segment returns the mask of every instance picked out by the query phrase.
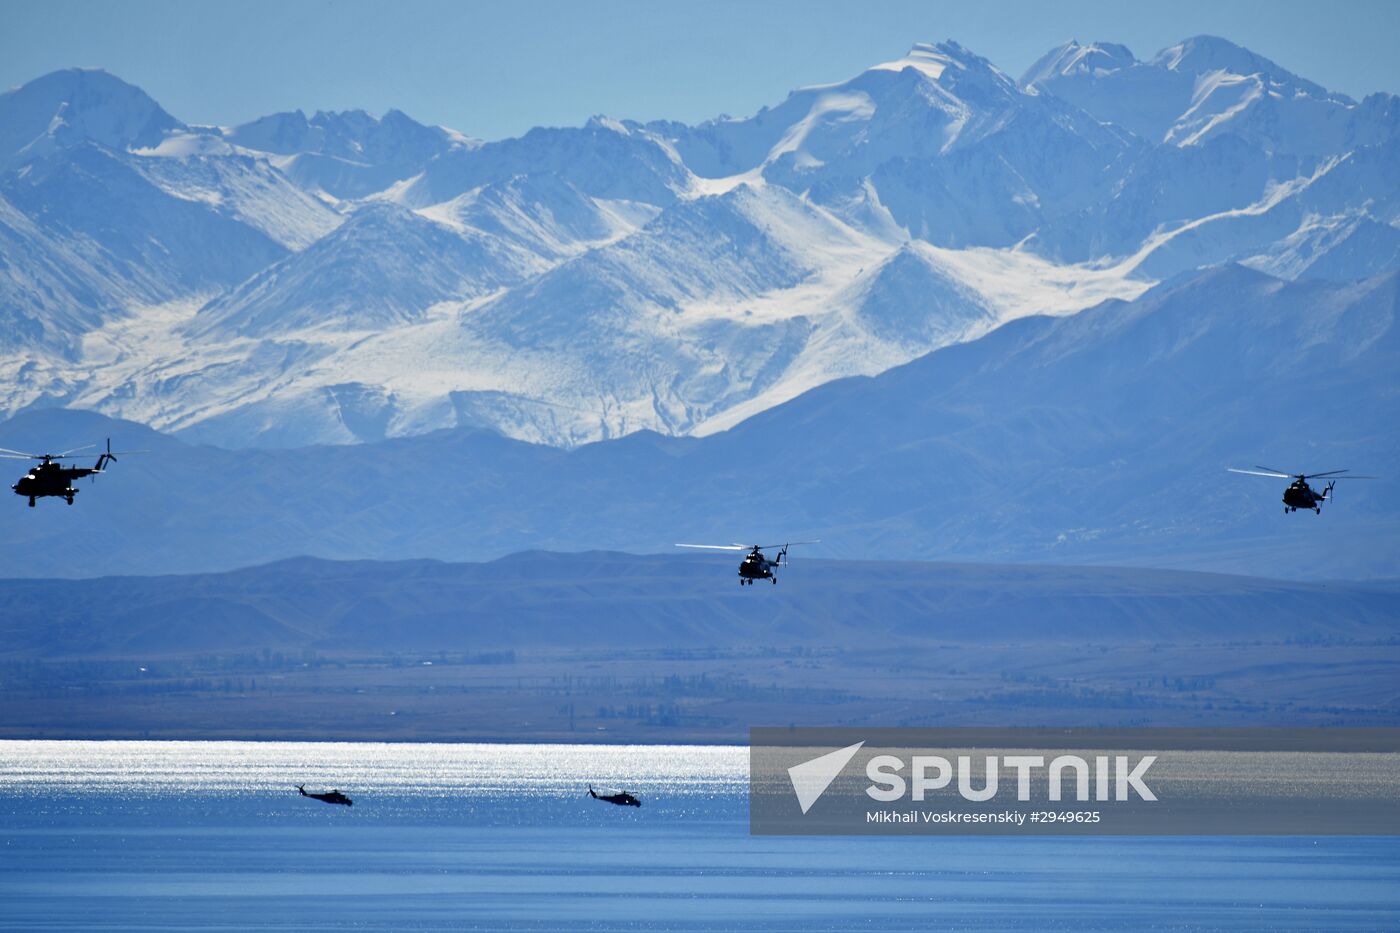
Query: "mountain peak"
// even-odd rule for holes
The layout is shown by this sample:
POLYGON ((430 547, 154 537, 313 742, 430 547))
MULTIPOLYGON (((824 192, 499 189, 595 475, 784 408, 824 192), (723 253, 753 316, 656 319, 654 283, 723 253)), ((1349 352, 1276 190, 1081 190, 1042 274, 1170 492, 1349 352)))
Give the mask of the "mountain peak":
POLYGON ((1219 71, 1245 76, 1259 74, 1278 84, 1301 89, 1311 96, 1350 103, 1350 99, 1341 94, 1334 94, 1319 85, 1302 78, 1274 62, 1224 38, 1204 34, 1188 38, 1158 53, 1150 64, 1184 75, 1198 75, 1219 71))
POLYGON ((1076 39, 1072 39, 1047 53, 1028 68, 1021 80, 1022 86, 1030 86, 1050 79, 1080 74, 1092 75, 1115 71, 1136 64, 1137 60, 1129 48, 1122 44, 1107 42, 1093 42, 1083 45, 1076 39))
POLYGON ((1225 67, 1234 72, 1246 74, 1270 69, 1255 66, 1261 64, 1277 68, 1273 63, 1226 39, 1206 34, 1202 34, 1185 39, 1159 52, 1152 63, 1174 71, 1196 72, 1225 67))
POLYGON ((971 52, 954 40, 949 39, 938 43, 916 42, 906 55, 899 59, 879 64, 868 70, 875 71, 901 71, 911 68, 936 81, 941 80, 950 67, 959 71, 995 69, 990 62, 971 52))
POLYGON ((597 114, 590 117, 585 124, 585 129, 595 131, 599 130, 624 136, 631 136, 631 128, 623 121, 604 114, 597 114))
POLYGON ((89 141, 118 150, 156 146, 169 130, 185 128, 183 124, 165 111, 146 92, 101 69, 72 68, 53 72, 0 95, 0 168, 89 141))
POLYGON ((912 69, 935 83, 946 92, 968 103, 1004 102, 1009 94, 1019 94, 1020 90, 1013 80, 988 60, 972 52, 952 39, 936 43, 916 43, 904 57, 875 66, 866 72, 902 72, 912 69))

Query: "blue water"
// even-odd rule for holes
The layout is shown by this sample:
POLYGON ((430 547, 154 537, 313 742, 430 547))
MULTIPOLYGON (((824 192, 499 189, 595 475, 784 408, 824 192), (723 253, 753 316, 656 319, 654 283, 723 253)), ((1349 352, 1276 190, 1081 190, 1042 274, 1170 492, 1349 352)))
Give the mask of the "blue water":
POLYGON ((0 742, 0 930, 620 930, 1237 930, 1400 930, 1400 841, 1390 838, 784 838, 748 836, 744 750, 733 748, 249 743, 120 743, 0 742), (644 799, 643 808, 619 808, 585 798, 582 785, 624 785, 644 799), (354 808, 334 807, 297 796, 293 784, 338 787, 356 799, 354 808))

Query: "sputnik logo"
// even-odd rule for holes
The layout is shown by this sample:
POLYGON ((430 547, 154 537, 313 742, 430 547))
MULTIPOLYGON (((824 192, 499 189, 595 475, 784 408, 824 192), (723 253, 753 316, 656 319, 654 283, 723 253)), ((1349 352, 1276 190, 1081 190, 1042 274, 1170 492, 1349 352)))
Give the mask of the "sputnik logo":
POLYGON ((789 768, 788 773, 803 814, 811 808, 863 745, 863 741, 853 745, 828 753, 789 768))

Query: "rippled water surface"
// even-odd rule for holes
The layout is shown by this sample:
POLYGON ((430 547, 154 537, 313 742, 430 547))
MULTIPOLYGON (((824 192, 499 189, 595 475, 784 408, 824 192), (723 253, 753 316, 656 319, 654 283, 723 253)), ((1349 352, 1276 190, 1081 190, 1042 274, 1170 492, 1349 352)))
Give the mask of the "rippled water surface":
POLYGON ((190 742, 35 742, 0 742, 0 930, 572 930, 1253 929, 1400 930, 1400 843, 1391 838, 778 838, 747 835, 746 749, 729 747, 190 742), (586 798, 586 784, 626 788, 644 799, 641 809, 615 807, 586 798), (348 792, 354 807, 329 806, 296 795, 298 783, 348 792))

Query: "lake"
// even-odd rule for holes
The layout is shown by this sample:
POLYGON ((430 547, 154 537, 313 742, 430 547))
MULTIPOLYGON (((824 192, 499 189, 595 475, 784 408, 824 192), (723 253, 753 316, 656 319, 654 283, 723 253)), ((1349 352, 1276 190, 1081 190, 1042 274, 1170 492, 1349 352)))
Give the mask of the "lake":
POLYGON ((0 741, 0 931, 43 931, 754 930, 1281 930, 1400 930, 1400 840, 1390 837, 1180 837, 1026 838, 1004 837, 752 837, 748 832, 746 747, 336 743, 0 741), (600 789, 625 788, 643 799, 642 808, 616 807, 586 797, 588 782, 600 789), (338 788, 354 798, 354 807, 329 806, 296 794, 302 782, 311 790, 338 788))

